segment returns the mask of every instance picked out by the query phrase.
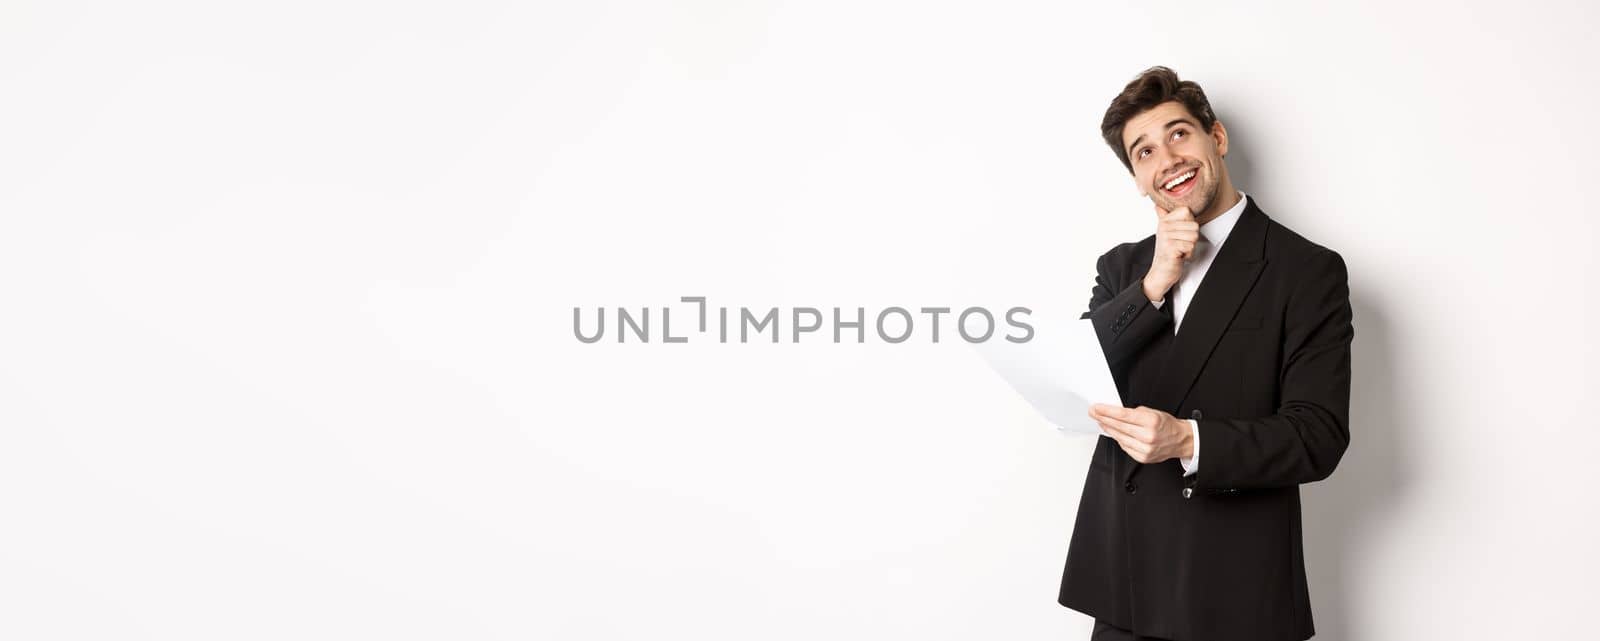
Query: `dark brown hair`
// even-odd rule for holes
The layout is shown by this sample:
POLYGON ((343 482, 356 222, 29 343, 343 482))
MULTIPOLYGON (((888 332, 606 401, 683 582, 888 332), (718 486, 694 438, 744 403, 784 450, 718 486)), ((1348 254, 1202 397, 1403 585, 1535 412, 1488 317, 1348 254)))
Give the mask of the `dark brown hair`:
POLYGON ((1204 133, 1210 133, 1216 118, 1202 89, 1196 82, 1180 80, 1174 71, 1164 66, 1156 66, 1143 71, 1116 96, 1105 113, 1101 127, 1105 142, 1112 148, 1119 160, 1132 172, 1131 163, 1127 152, 1122 143, 1123 130, 1128 120, 1141 113, 1169 101, 1180 102, 1197 121, 1204 133))

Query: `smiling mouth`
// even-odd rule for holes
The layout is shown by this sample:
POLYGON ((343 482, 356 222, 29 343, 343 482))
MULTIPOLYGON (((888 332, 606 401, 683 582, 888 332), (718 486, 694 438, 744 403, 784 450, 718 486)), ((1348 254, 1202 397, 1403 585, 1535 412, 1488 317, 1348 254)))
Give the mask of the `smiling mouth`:
POLYGON ((1197 170, 1191 169, 1170 179, 1162 185, 1162 190, 1167 194, 1171 196, 1182 196, 1192 189, 1195 183, 1194 180, 1197 175, 1197 170))

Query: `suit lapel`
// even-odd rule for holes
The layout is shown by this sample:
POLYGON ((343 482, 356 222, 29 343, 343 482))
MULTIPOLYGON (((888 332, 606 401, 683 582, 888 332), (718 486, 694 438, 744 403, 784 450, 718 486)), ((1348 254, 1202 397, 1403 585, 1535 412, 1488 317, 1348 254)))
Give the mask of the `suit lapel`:
MULTIPOLYGON (((1172 413, 1178 412, 1203 367, 1246 296, 1252 288, 1266 265, 1264 249, 1268 218, 1251 199, 1209 268, 1186 311, 1184 319, 1164 360, 1162 369, 1149 397, 1151 407, 1172 413)), ((1131 462, 1121 474, 1125 484, 1130 482, 1145 465, 1131 462)))
POLYGON ((1207 271, 1186 312, 1152 395, 1153 407, 1167 412, 1177 412, 1224 332, 1266 265, 1264 242, 1268 219, 1256 206, 1253 200, 1248 200, 1246 207, 1207 271))

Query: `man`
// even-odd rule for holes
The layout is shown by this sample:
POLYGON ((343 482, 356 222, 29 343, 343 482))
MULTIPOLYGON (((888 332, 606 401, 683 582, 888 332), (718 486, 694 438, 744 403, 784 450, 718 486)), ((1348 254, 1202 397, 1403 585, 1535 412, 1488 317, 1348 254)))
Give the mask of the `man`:
POLYGON ((1066 561, 1059 603, 1095 617, 1094 639, 1169 639, 1179 641, 1291 641, 1309 638, 1314 632, 1303 559, 1298 485, 1328 478, 1347 447, 1352 323, 1343 258, 1270 219, 1254 199, 1234 189, 1225 161, 1230 140, 1199 86, 1160 66, 1138 75, 1110 104, 1101 126, 1105 139, 1155 206, 1156 233, 1136 243, 1120 244, 1101 256, 1086 318, 1092 320, 1126 408, 1096 404, 1089 413, 1104 430, 1091 461, 1066 561))

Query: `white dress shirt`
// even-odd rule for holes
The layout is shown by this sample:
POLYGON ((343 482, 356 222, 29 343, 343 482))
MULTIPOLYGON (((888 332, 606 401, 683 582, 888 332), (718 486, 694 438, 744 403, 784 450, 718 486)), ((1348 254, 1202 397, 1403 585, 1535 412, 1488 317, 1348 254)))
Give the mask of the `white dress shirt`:
MULTIPOLYGON (((1241 191, 1239 200, 1233 207, 1199 227, 1200 237, 1179 281, 1163 300, 1152 303, 1159 310, 1170 298, 1174 308, 1174 334, 1178 332, 1187 309, 1216 255, 1240 217, 1247 203, 1247 195, 1241 191)), ((1180 458, 1185 477, 1197 473, 1200 450, 1198 424, 1196 420, 1190 419, 1193 445, 1192 457, 1180 458)))

